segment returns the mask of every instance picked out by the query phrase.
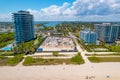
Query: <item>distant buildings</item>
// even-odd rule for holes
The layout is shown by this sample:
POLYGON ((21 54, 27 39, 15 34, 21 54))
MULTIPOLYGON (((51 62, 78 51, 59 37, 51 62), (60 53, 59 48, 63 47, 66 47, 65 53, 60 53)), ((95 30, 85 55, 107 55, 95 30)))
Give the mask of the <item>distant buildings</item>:
POLYGON ((0 22, 0 33, 5 33, 14 32, 13 26, 11 22, 0 22))
POLYGON ((95 27, 95 32, 98 33, 98 39, 101 41, 108 43, 114 43, 119 37, 120 39, 120 26, 116 24, 104 23, 102 24, 95 24, 94 29, 95 27))
POLYGON ((15 38, 17 43, 28 41, 32 39, 34 39, 34 34, 33 21, 33 15, 32 15, 27 11, 18 11, 17 13, 13 13, 13 17, 15 30, 15 38))
POLYGON ((80 31, 80 38, 86 42, 84 43, 91 44, 96 44, 97 42, 97 37, 98 37, 97 33, 94 32, 90 30, 83 30, 85 31, 80 31))

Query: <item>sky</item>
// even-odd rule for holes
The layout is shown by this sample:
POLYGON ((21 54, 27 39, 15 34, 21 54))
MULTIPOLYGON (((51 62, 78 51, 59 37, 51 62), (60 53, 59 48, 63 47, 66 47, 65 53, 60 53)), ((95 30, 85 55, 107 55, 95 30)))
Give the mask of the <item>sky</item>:
POLYGON ((24 10, 28 11, 32 14, 34 15, 34 20, 37 21, 120 21, 120 0, 0 0, 0 21, 12 21, 12 13, 16 12, 20 10, 24 10))

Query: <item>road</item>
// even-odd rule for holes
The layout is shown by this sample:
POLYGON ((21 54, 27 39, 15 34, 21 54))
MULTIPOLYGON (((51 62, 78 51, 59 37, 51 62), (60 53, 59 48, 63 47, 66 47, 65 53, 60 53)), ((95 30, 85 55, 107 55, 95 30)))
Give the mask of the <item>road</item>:
POLYGON ((85 57, 85 53, 86 53, 80 46, 77 41, 75 36, 70 32, 69 31, 69 36, 74 39, 72 40, 75 42, 77 50, 78 50, 79 53, 80 51, 82 58, 83 56, 83 58, 85 62, 85 64, 90 64, 91 63, 88 59, 86 55, 85 57))

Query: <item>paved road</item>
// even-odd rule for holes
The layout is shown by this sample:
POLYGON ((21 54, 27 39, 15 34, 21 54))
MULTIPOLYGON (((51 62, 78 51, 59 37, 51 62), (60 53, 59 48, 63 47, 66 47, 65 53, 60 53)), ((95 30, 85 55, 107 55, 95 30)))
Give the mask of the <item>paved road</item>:
POLYGON ((86 52, 86 54, 110 54, 117 53, 119 52, 86 52))
POLYGON ((86 55, 85 57, 85 52, 84 51, 80 46, 77 41, 75 36, 71 34, 73 33, 69 32, 69 36, 72 37, 76 45, 77 50, 80 52, 81 52, 81 56, 82 56, 85 62, 85 64, 89 64, 90 62, 87 57, 86 55))
POLYGON ((16 65, 16 67, 20 67, 23 66, 23 63, 25 59, 23 59, 20 63, 16 65))

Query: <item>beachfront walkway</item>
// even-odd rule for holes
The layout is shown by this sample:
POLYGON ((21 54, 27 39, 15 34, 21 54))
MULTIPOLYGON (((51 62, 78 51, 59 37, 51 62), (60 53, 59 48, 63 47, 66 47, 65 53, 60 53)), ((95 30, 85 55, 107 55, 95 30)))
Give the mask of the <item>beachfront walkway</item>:
POLYGON ((85 57, 85 52, 84 51, 80 46, 77 41, 75 36, 71 34, 73 33, 69 32, 69 37, 70 35, 71 39, 72 37, 76 45, 76 47, 79 53, 80 51, 81 53, 81 55, 85 62, 85 64, 90 64, 90 62, 87 57, 86 55, 85 57))

